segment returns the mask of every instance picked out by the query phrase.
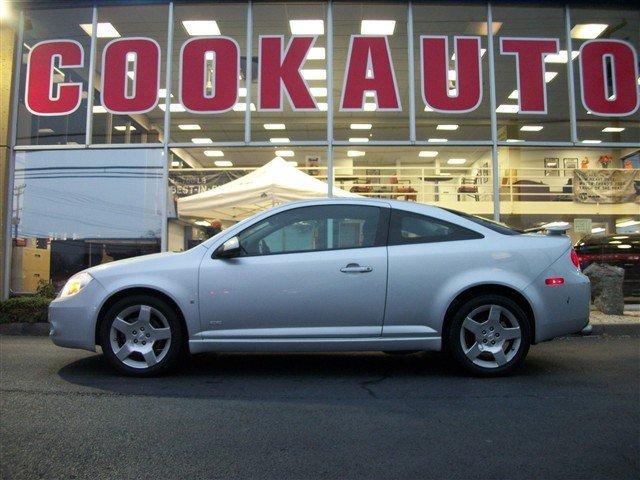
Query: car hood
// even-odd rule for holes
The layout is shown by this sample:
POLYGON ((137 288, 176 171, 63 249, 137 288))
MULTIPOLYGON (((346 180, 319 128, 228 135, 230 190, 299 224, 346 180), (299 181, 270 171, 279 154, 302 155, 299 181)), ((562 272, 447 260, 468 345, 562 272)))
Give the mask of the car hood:
POLYGON ((102 264, 90 268, 84 271, 99 280, 104 277, 122 274, 130 274, 160 270, 185 260, 183 257, 200 256, 206 252, 205 248, 201 246, 182 252, 166 252, 139 256, 102 264))

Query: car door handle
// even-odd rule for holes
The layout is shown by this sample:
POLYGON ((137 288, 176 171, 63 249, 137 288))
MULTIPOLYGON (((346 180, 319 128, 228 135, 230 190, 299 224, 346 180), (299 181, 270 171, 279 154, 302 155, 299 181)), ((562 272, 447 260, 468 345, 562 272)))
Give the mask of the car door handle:
POLYGON ((355 263, 350 263, 344 267, 343 267, 339 270, 343 273, 367 273, 373 271, 373 268, 369 266, 360 266, 359 264, 355 263))

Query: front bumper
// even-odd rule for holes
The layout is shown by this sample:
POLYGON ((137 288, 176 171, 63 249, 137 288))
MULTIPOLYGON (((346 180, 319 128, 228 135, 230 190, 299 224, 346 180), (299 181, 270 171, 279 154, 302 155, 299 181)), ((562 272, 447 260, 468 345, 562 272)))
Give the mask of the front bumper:
POLYGON ((76 295, 62 299, 56 299, 49 305, 48 317, 50 325, 50 337, 54 344, 62 347, 75 348, 95 351, 95 332, 98 309, 106 295, 106 291, 97 280, 93 279, 76 295))

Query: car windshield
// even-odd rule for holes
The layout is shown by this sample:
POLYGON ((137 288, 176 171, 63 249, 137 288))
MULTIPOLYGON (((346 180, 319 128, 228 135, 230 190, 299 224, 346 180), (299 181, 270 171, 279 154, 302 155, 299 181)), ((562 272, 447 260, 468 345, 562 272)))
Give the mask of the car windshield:
POLYGON ((506 235, 518 235, 524 233, 523 231, 510 227, 506 224, 474 215, 451 209, 444 209, 452 213, 496 232, 506 235))

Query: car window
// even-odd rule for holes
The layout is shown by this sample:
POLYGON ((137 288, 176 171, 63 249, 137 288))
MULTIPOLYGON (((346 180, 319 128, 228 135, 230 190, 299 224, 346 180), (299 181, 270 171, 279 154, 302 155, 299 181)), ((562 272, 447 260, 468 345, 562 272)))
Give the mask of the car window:
POLYGON ((403 244, 437 242, 483 238, 483 236, 479 233, 442 220, 410 212, 398 210, 392 210, 391 214, 389 234, 389 245, 399 245, 403 244))
POLYGON ((339 249, 371 247, 384 244, 384 228, 380 208, 376 207, 355 205, 323 205, 298 208, 279 213, 257 223, 239 234, 240 243, 246 255, 250 256, 339 249))
POLYGON ((513 228, 503 223, 481 217, 452 209, 444 208, 446 210, 465 219, 480 225, 501 234, 506 235, 519 235, 523 233, 523 231, 513 228))

